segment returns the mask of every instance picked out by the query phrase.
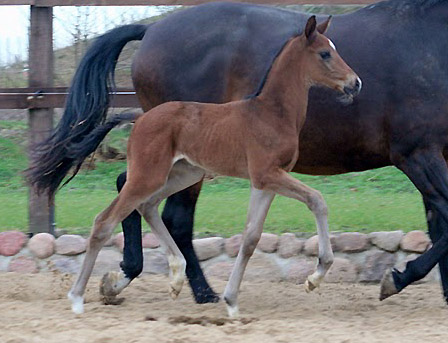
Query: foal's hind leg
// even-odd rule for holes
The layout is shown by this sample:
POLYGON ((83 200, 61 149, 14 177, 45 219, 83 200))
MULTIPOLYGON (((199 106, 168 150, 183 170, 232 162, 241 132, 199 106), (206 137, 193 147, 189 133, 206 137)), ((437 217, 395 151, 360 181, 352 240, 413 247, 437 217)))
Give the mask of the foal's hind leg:
POLYGON ((313 213, 315 217, 317 226, 319 245, 318 262, 316 271, 308 277, 305 283, 305 290, 308 292, 313 291, 322 281, 333 262, 334 258, 329 235, 329 231, 327 218, 328 214, 327 206, 325 201, 320 193, 291 176, 283 170, 276 170, 271 173, 261 176, 259 181, 263 188, 284 196, 298 200, 306 204, 313 213))
POLYGON ((116 225, 128 215, 149 195, 160 188, 161 184, 154 184, 147 188, 146 192, 142 192, 141 186, 136 188, 129 184, 127 184, 117 198, 112 202, 110 206, 96 217, 92 231, 89 238, 85 257, 78 277, 68 295, 72 303, 72 311, 78 314, 83 312, 83 295, 89 278, 93 269, 97 257, 100 250, 104 244, 110 237, 116 225))
POLYGON ((267 215, 270 206, 275 195, 274 193, 267 191, 263 191, 252 187, 251 192, 250 201, 246 225, 241 246, 229 280, 226 286, 223 296, 227 306, 228 313, 231 318, 236 317, 239 313, 237 301, 238 293, 246 266, 256 247, 260 239, 263 229, 263 225, 267 215))
MULTIPOLYGON (((158 213, 157 209, 160 202, 169 196, 196 183, 201 180, 204 174, 203 170, 193 166, 183 160, 176 163, 172 168, 165 186, 145 201, 138 209, 143 215, 161 241, 162 245, 164 246, 169 257, 170 269, 172 275, 172 279, 170 293, 175 298, 183 285, 185 262, 183 255, 179 250, 171 235, 168 232, 158 213)), ((116 294, 117 295, 130 283, 131 279, 123 273, 109 272, 103 276, 100 289, 107 303, 114 303, 116 294)), ((141 251, 141 242, 140 247, 137 251, 141 251)))

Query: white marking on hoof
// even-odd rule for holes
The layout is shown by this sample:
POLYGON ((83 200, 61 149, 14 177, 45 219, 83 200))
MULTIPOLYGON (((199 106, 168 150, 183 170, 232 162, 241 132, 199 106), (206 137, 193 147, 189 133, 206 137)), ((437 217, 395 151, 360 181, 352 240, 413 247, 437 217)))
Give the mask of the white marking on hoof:
POLYGON ((168 261, 170 269, 171 282, 170 283, 169 293, 172 299, 175 300, 181 292, 185 278, 185 271, 186 263, 184 259, 181 259, 174 256, 169 256, 168 261))
POLYGON ((131 280, 125 276, 123 272, 112 271, 105 274, 101 280, 100 285, 100 294, 106 297, 110 297, 118 295, 125 288, 130 284, 131 280))
POLYGON ((226 304, 227 308, 227 310, 229 318, 234 319, 238 318, 239 316, 239 309, 238 305, 233 305, 233 306, 226 304))
POLYGON ((321 280, 321 278, 317 275, 313 274, 309 276, 305 282, 305 291, 308 293, 312 292, 314 290, 319 287, 321 280))
POLYGON ((84 308, 83 304, 84 304, 82 296, 77 296, 73 295, 71 291, 67 294, 68 299, 71 301, 72 305, 71 307, 73 312, 76 314, 81 314, 84 312, 84 308))

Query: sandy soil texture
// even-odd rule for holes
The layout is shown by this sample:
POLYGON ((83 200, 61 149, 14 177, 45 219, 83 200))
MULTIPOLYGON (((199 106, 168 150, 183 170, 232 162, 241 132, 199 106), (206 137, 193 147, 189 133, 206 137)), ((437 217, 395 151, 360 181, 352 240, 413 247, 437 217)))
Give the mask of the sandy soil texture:
MULTIPOLYGON (((2 273, 0 277, 0 343, 56 343, 165 342, 175 343, 266 342, 360 343, 373 342, 446 342, 448 335, 448 307, 443 302, 438 284, 424 284, 411 287, 401 294, 380 303, 377 299, 379 285, 323 284, 319 293, 306 294, 302 286, 288 283, 243 283, 240 299, 241 320, 231 321, 226 318, 226 311, 223 303, 200 305, 194 303, 188 287, 184 288, 178 300, 172 301, 167 294, 167 278, 160 276, 145 276, 134 281, 122 294, 126 299, 120 306, 102 305, 98 293, 99 278, 91 278, 86 298, 85 314, 77 316, 72 313, 66 295, 74 277, 48 273, 29 275, 2 273)), ((212 279, 211 282, 218 291, 222 291, 226 283, 212 279)))

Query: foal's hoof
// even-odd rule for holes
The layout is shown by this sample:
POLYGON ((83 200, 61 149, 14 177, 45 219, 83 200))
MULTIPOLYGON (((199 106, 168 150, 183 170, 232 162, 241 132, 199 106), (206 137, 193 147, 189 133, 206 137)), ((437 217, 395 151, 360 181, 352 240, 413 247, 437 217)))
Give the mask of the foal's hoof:
POLYGON ((305 282, 304 287, 305 287, 305 291, 308 293, 312 292, 313 290, 317 288, 317 286, 312 283, 308 278, 305 282))
POLYGON ((73 313, 78 314, 78 315, 83 313, 84 311, 84 301, 82 296, 77 296, 71 293, 73 292, 71 290, 67 295, 67 296, 71 303, 71 308, 73 313))
POLYGON ((392 269, 388 269, 384 274, 381 283, 380 295, 379 299, 380 301, 384 300, 393 295, 398 293, 398 291, 395 285, 392 273, 392 269))
POLYGON ((129 284, 130 280, 124 276, 125 275, 121 272, 112 271, 105 274, 102 278, 100 282, 100 293, 102 297, 102 302, 107 305, 117 305, 121 304, 124 300, 124 298, 117 298, 116 296, 129 284))

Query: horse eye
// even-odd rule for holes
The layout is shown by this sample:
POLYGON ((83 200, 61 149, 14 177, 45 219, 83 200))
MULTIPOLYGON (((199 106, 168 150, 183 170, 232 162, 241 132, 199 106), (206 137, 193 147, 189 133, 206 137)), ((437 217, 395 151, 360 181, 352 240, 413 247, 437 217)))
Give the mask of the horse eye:
POLYGON ((327 60, 331 58, 331 53, 328 51, 324 51, 319 53, 320 57, 324 60, 327 60))

